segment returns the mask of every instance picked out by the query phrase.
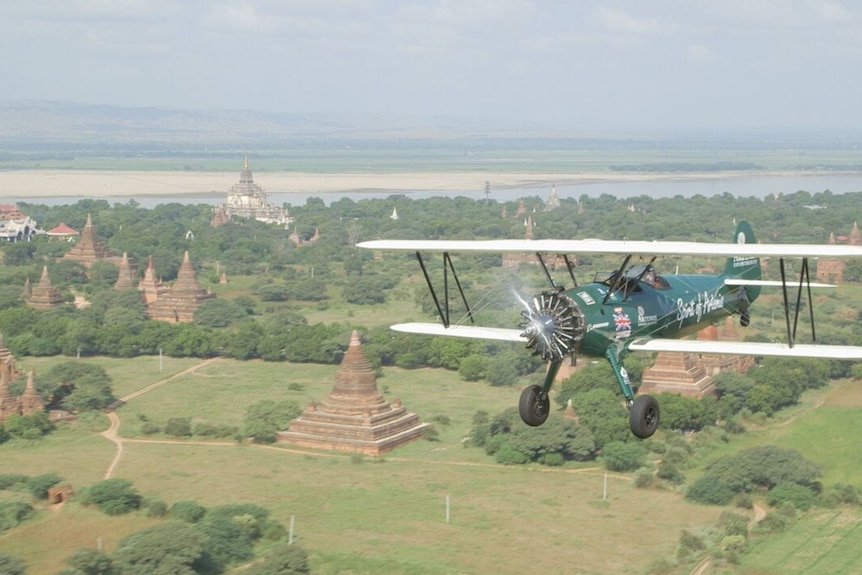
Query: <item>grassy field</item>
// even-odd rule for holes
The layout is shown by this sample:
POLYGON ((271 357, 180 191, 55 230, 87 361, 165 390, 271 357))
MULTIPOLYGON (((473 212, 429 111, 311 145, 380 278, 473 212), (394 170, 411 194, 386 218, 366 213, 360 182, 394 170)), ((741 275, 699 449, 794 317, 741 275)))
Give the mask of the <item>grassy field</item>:
POLYGON ((743 559, 741 572, 745 575, 777 575, 791 573, 801 575, 840 574, 854 574, 862 572, 862 558, 857 547, 862 539, 862 514, 857 510, 820 510, 796 524, 783 534, 756 542, 752 550, 743 559))
MULTIPOLYGON (((233 502, 255 502, 267 507, 285 526, 295 516, 298 540, 310 551, 314 573, 436 574, 441 573, 644 573, 656 562, 674 557, 680 531, 714 524, 722 509, 688 504, 678 493, 634 489, 629 476, 609 476, 609 500, 601 501, 603 470, 593 466, 551 468, 498 466, 480 450, 463 445, 478 408, 493 414, 516 404, 519 390, 460 381, 456 373, 427 369, 410 371, 388 367, 377 384, 388 400, 399 398, 425 422, 446 415, 449 424, 437 424, 439 441, 417 441, 378 460, 288 448, 241 445, 229 440, 211 443, 140 435, 140 413, 159 425, 171 416, 239 425, 247 406, 262 398, 293 400, 303 406, 310 400, 320 400, 330 391, 337 366, 235 361, 222 359, 177 376, 120 408, 125 451, 114 476, 132 480, 141 493, 171 503, 189 498, 210 506, 233 502), (445 521, 445 496, 451 499, 451 523, 445 521)), ((766 443, 793 447, 824 466, 824 483, 845 482, 858 485, 862 470, 862 453, 853 432, 861 426, 862 388, 849 381, 805 395, 802 406, 782 412, 774 421, 737 438, 711 456, 766 443)), ((862 560, 850 552, 859 535, 859 512, 829 510, 812 513, 782 535, 757 541, 737 572, 746 575, 773 573, 862 573, 862 560)), ((30 574, 55 573, 65 557, 101 537, 107 549, 123 536, 150 523, 140 515, 109 519, 72 501, 59 510, 42 510, 36 518, 0 537, 0 551, 20 555, 30 563, 30 574)), ((47 439, 27 447, 15 442, 0 446, 0 473, 58 473, 79 489, 101 479, 115 453, 114 444, 79 425, 59 430, 47 439)), ((156 357, 125 360, 87 358, 109 370, 120 396, 175 375, 199 361, 166 358, 161 372, 156 357)), ((59 360, 27 358, 43 370, 59 360)))
MULTIPOLYGON (((156 442, 128 441, 115 476, 132 480, 142 494, 173 502, 190 498, 209 505, 248 501, 266 506, 285 525, 295 515, 299 541, 311 552, 314 573, 516 573, 534 569, 550 573, 643 572, 653 560, 673 555, 680 530, 713 523, 721 510, 687 504, 677 493, 634 490, 629 477, 609 477, 609 500, 601 501, 602 471, 596 468, 553 469, 497 466, 480 450, 462 445, 477 408, 493 413, 515 404, 519 390, 458 381, 457 374, 440 371, 387 369, 377 383, 388 399, 400 398, 426 422, 445 413, 449 425, 439 425, 439 442, 421 440, 389 454, 381 461, 330 453, 239 445, 229 440, 220 445, 155 437, 156 442), (451 523, 445 523, 445 495, 451 497, 451 523)), ((174 379, 119 408, 123 435, 136 435, 138 412, 160 423, 169 417, 188 416, 198 420, 238 423, 248 405, 264 397, 295 400, 304 405, 309 398, 321 399, 330 391, 336 367, 222 360, 174 379), (288 390, 289 382, 303 385, 303 391, 288 390)), ((73 425, 32 446, 13 443, 0 446, 0 473, 16 471, 27 475, 55 471, 79 489, 102 478, 114 454, 114 445, 91 431, 73 425)), ((71 502, 59 511, 47 511, 0 538, 0 551, 22 556, 31 564, 29 574, 52 573, 75 548, 92 546, 102 527, 68 529, 68 525, 85 517, 98 523, 98 515, 71 502), (34 533, 57 534, 43 539, 34 533)), ((131 379, 142 387, 186 366, 178 364, 159 373, 152 357, 128 360, 124 369, 103 358, 83 359, 109 367, 118 387, 131 392, 131 379)), ((141 516, 129 516, 120 528, 105 517, 106 545, 147 523, 141 516)))

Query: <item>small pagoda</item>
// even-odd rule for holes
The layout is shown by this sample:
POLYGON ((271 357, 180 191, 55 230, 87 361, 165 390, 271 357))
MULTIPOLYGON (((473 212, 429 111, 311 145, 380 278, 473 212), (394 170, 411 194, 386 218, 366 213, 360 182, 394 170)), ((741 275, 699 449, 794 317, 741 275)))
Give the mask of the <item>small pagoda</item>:
POLYGON ((124 252, 122 258, 119 268, 118 278, 113 287, 118 290, 134 289, 134 275, 126 252, 124 252))
MULTIPOLYGON (((173 323, 183 323, 192 322, 194 313, 203 302, 215 296, 199 284, 187 250, 185 251, 183 261, 178 272, 177 279, 173 285, 168 290, 162 291, 157 288, 156 295, 157 299, 148 303, 148 314, 151 319, 165 321, 173 323)), ((148 268, 142 286, 146 299, 148 295, 152 295, 145 284, 148 275, 152 270, 152 262, 150 257, 148 268)))
POLYGON ((0 422, 5 421, 10 415, 21 415, 28 416, 44 410, 44 403, 35 386, 34 379, 34 370, 31 369, 28 375, 27 382, 23 394, 18 397, 13 396, 10 391, 9 384, 12 378, 8 376, 5 370, 0 371, 0 422))
POLYGON ((28 277, 25 286, 25 291, 26 303, 31 307, 42 310, 53 308, 64 304, 64 299, 59 289, 53 286, 48 273, 47 266, 43 266, 42 274, 39 283, 35 286, 30 286, 28 277))
POLYGON ((354 331, 348 348, 335 377, 335 383, 329 395, 319 404, 312 402, 299 417, 291 422, 287 431, 279 432, 278 441, 309 448, 354 452, 372 456, 378 456, 421 437, 428 424, 422 423, 416 414, 409 413, 398 399, 389 404, 377 390, 376 379, 372 368, 363 352, 358 333, 354 331))

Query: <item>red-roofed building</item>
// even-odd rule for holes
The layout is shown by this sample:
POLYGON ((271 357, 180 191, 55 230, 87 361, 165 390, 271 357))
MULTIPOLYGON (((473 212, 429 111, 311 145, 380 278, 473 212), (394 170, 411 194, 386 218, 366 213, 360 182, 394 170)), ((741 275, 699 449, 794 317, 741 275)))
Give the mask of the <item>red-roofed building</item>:
POLYGON ((58 226, 46 232, 48 236, 53 237, 68 238, 79 235, 79 232, 69 226, 62 221, 58 226))

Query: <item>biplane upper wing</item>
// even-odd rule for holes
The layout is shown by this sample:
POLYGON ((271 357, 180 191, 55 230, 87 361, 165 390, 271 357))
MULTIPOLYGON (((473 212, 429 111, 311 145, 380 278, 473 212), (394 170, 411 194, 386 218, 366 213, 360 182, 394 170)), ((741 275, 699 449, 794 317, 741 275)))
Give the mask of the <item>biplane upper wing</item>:
POLYGON ((421 252, 467 252, 577 254, 620 254, 638 256, 655 256, 684 255, 718 257, 764 257, 815 258, 819 257, 846 258, 862 257, 862 246, 823 244, 759 244, 668 241, 629 241, 590 239, 568 240, 544 239, 540 240, 375 240, 358 243, 358 247, 377 250, 421 252))
POLYGON ((730 342, 703 340, 675 339, 639 339, 631 342, 628 346, 629 350, 652 352, 710 353, 716 354, 788 357, 797 357, 844 360, 862 360, 862 347, 857 346, 804 344, 795 344, 791 346, 776 342, 730 342))

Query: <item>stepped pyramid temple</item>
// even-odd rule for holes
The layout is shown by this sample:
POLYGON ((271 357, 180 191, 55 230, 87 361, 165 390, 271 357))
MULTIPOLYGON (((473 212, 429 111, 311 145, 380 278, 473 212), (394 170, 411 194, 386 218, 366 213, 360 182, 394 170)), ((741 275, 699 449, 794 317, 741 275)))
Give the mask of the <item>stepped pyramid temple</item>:
POLYGON ((28 276, 26 280, 25 285, 24 295, 27 305, 36 309, 44 310, 59 306, 64 304, 64 299, 59 289, 53 286, 48 273, 47 266, 43 266, 42 274, 39 283, 35 286, 31 286, 28 276))
POLYGON ((291 422, 287 431, 279 432, 277 440, 304 447, 361 453, 372 456, 378 456, 421 437, 428 424, 421 423, 416 414, 408 413, 398 400, 389 404, 377 390, 375 375, 362 349, 358 334, 354 331, 347 351, 335 376, 335 383, 329 395, 319 404, 311 403, 300 416, 291 422))
MULTIPOLYGON (((735 371, 743 373, 754 365, 753 357, 718 354, 701 354, 670 352, 658 352, 653 366, 644 370, 639 394, 650 393, 674 393, 682 395, 700 397, 715 392, 714 376, 723 371, 735 371)), ((707 340, 734 341, 739 340, 734 316, 729 316, 725 321, 724 327, 720 330, 714 325, 701 330, 697 335, 698 339, 707 340)))
POLYGON ((88 213, 87 221, 76 244, 64 254, 62 259, 67 260, 72 260, 81 263, 84 267, 89 268, 97 261, 102 260, 110 261, 116 265, 120 265, 122 259, 109 250, 104 242, 98 240, 95 229, 92 223, 91 217, 88 213))
POLYGON ((164 289, 155 284, 151 257, 140 287, 148 306, 147 311, 150 319, 165 321, 173 323, 192 322, 194 313, 200 306, 202 302, 215 296, 199 284, 194 269, 191 264, 188 251, 186 251, 175 282, 169 289, 164 289))
POLYGON ((235 217, 253 219, 266 223, 275 223, 286 227, 292 221, 286 210, 268 203, 266 193, 262 187, 254 182, 248 160, 248 154, 245 154, 243 167, 239 181, 228 190, 227 202, 218 206, 210 223, 214 227, 225 224, 235 217))

